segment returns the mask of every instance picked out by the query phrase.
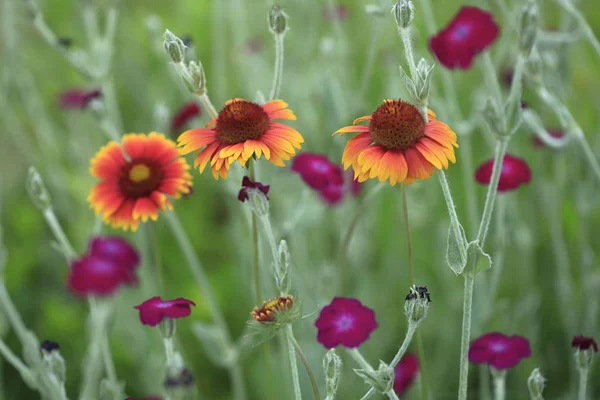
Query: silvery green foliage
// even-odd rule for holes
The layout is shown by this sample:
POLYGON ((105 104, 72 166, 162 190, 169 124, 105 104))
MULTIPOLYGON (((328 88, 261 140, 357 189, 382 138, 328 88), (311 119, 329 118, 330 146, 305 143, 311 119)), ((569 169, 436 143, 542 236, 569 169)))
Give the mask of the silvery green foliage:
POLYGON ((520 18, 519 43, 521 52, 525 55, 529 55, 536 41, 538 30, 538 23, 539 13, 537 0, 528 0, 523 7, 520 18))
POLYGON ((398 0, 392 8, 392 13, 397 24, 398 28, 403 29, 408 28, 411 24, 413 20, 414 16, 414 4, 409 0, 398 0))
POLYGON ((40 211, 44 211, 48 210, 51 206, 51 200, 42 178, 39 173, 35 167, 31 166, 28 172, 28 177, 26 185, 27 190, 33 203, 40 211))
POLYGON ((342 362, 340 357, 336 354, 335 349, 330 349, 326 354, 323 360, 323 368, 325 376, 326 394, 328 400, 334 400, 338 387, 341 375, 342 362))
POLYGON ((164 45, 165 49, 171 58, 174 63, 179 63, 183 61, 185 57, 185 51, 186 47, 183 41, 179 37, 175 36, 172 32, 167 29, 164 34, 164 45))
POLYGON ((376 390, 381 393, 386 393, 392 390, 394 381, 394 369, 384 362, 380 360, 380 362, 377 370, 358 369, 354 369, 354 372, 364 380, 368 385, 372 387, 376 390))
POLYGON ((451 225, 449 228, 447 245, 446 258, 448 265, 456 275, 460 275, 463 271, 466 265, 467 259, 467 247, 468 243, 464 229, 459 223, 460 236, 457 236, 455 228, 451 225))
POLYGON ((275 273, 276 285, 280 292, 282 296, 287 296, 289 291, 290 283, 290 276, 289 272, 290 268, 290 255, 287 243, 285 240, 281 240, 277 250, 278 250, 278 260, 275 260, 275 273))
POLYGON ((532 372, 528 379, 527 384, 530 395, 530 400, 543 400, 543 393, 545 386, 546 379, 544 377, 541 373, 539 368, 535 368, 532 372))

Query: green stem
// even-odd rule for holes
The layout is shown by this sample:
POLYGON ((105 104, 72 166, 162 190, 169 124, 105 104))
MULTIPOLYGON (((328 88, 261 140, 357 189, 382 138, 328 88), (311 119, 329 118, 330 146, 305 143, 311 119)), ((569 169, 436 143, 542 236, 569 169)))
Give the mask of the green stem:
POLYGON ((199 95, 200 100, 205 109, 207 109, 212 119, 217 118, 218 114, 218 113, 211 101, 206 91, 203 94, 199 95))
POLYGON ((579 371, 579 381, 578 396, 578 400, 586 400, 586 396, 587 384, 589 370, 586 368, 580 368, 579 371))
POLYGON ((372 75, 373 66, 375 61, 377 49, 377 43, 381 35, 381 32, 384 25, 380 22, 378 16, 373 18, 372 26, 371 39, 366 58, 366 62, 363 73, 361 81, 361 87, 358 98, 364 99, 368 90, 372 75))
POLYGON ((60 224, 57 219, 52 207, 48 207, 43 211, 43 215, 54 236, 63 252, 68 262, 70 262, 75 259, 77 255, 60 224))
POLYGON ((290 362, 291 373, 294 391, 294 398, 297 400, 302 400, 301 388, 300 387, 299 374, 297 365, 296 354, 294 347, 294 345, 290 339, 290 335, 291 325, 288 324, 286 327, 286 332, 288 336, 288 351, 290 362))
POLYGON ((316 400, 320 400, 320 396, 317 383, 311 369, 307 359, 295 337, 294 336, 292 327, 289 323, 286 328, 287 328, 287 335, 289 340, 294 346, 296 351, 300 357, 304 365, 313 389, 314 396, 316 400))
POLYGON ((409 322, 407 332, 404 339, 402 344, 398 351, 390 363, 390 367, 395 368, 406 352, 418 325, 413 322, 409 322))
MULTIPOLYGON (((247 394, 245 388, 244 378, 242 369, 237 362, 229 371, 230 376, 233 386, 233 400, 247 400, 247 394)), ((269 398, 272 398, 272 392, 271 395, 269 398)))
POLYGON ((340 273, 339 280, 340 290, 339 288, 340 295, 343 295, 346 288, 345 285, 345 281, 347 266, 348 249, 353 236, 354 232, 357 227, 360 216, 362 216, 368 204, 385 185, 380 183, 369 192, 362 201, 361 205, 358 207, 353 216, 347 230, 342 239, 340 250, 340 273))
POLYGON ((398 396, 396 394, 393 389, 387 392, 386 393, 386 394, 390 400, 400 400, 398 396))
POLYGON ((18 371, 25 381, 30 381, 32 377, 31 378, 32 373, 30 369, 23 363, 19 357, 14 354, 10 348, 6 345, 4 341, 0 339, 0 352, 5 359, 18 371))
POLYGON ((591 167, 595 175, 600 183, 600 165, 598 162, 597 158, 583 134, 577 136, 578 140, 577 140, 583 151, 586 159, 591 167))
POLYGON ((494 400, 504 400, 506 391, 505 385, 506 379, 506 375, 505 371, 504 371, 493 378, 494 388, 494 400))
POLYGON ((446 203, 450 219, 451 226, 454 230, 456 238, 461 238, 465 239, 462 232, 460 222, 457 215, 456 211, 456 207, 453 199, 451 193, 449 185, 444 171, 440 169, 437 174, 443 193, 446 203))
POLYGON ((479 400, 490 400, 490 395, 489 374, 487 365, 481 365, 479 368, 479 400))
POLYGON ((506 217, 507 199, 504 197, 499 197, 497 201, 498 205, 496 215, 496 239, 498 243, 493 262, 494 262, 493 267, 492 274, 485 297, 486 305, 484 308, 484 313, 483 324, 485 324, 491 315, 493 308, 493 302, 495 301, 501 274, 504 261, 506 234, 506 217))
POLYGON ((408 269, 409 278, 409 282, 411 287, 415 285, 414 275, 414 271, 412 259, 412 247, 410 231, 410 227, 408 213, 408 207, 406 193, 406 184, 401 184, 402 205, 404 222, 405 226, 405 230, 407 245, 408 269))
POLYGON ((348 354, 358 363, 361 368, 371 372, 374 371, 373 367, 368 363, 364 357, 357 348, 353 348, 351 349, 347 349, 348 354))
POLYGON ((284 33, 274 33, 275 45, 275 63, 273 79, 272 86, 269 97, 269 100, 273 100, 278 98, 280 94, 283 70, 284 58, 284 33))
POLYGON ((578 10, 576 8, 570 0, 557 0, 557 3, 570 14, 572 15, 580 29, 582 30, 585 36, 590 43, 594 49, 598 56, 600 56, 600 42, 597 38, 592 29, 585 18, 585 16, 578 10))
POLYGON ((110 348, 110 345, 108 337, 108 333, 105 324, 103 339, 101 345, 101 354, 107 377, 113 389, 118 391, 117 395, 120 399, 121 395, 120 386, 117 375, 113 359, 110 348))
MULTIPOLYGON (((260 262, 258 224, 257 217, 256 213, 252 212, 251 215, 251 225, 253 245, 253 268, 256 303, 257 305, 261 304, 263 300, 261 292, 260 262)), ((254 161, 250 161, 248 165, 248 169, 249 179, 254 182, 256 181, 256 174, 255 170, 254 161)))
MULTIPOLYGON (((472 311, 474 279, 476 258, 474 259, 470 271, 466 270, 464 274, 465 284, 464 288, 463 311, 460 370, 459 389, 458 400, 464 400, 467 398, 468 376, 469 363, 468 358, 468 351, 470 342, 472 311)), ((483 249, 492 214, 504 158, 509 140, 504 140, 498 140, 496 145, 494 163, 492 174, 486 197, 483 214, 476 240, 481 248, 483 249)))
POLYGON ((409 27, 407 28, 399 28, 398 31, 401 37, 403 43, 405 55, 409 68, 411 75, 414 79, 417 75, 417 71, 412 48, 411 33, 410 35, 411 28, 409 27))
POLYGON ((485 51, 482 56, 483 60, 483 70, 484 76, 487 80, 494 97, 497 105, 503 114, 503 108, 502 93, 500 85, 498 81, 497 72, 490 55, 490 51, 485 51))

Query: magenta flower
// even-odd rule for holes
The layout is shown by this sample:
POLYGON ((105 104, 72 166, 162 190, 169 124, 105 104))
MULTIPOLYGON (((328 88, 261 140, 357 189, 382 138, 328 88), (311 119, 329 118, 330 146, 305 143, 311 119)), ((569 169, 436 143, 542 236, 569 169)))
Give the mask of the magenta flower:
POLYGON ((457 15, 450 21, 449 25, 436 35, 430 38, 429 44, 430 48, 441 64, 450 69, 469 69, 472 65, 474 57, 492 44, 499 34, 499 26, 494 22, 492 14, 475 7, 466 6, 461 8, 457 15))
POLYGON ((70 273, 68 279, 68 286, 73 293, 79 296, 91 295, 106 296, 110 295, 119 287, 123 284, 131 286, 138 282, 132 270, 122 265, 115 259, 87 255, 72 262, 70 273))
POLYGON ((419 361, 416 355, 409 352, 408 354, 404 355, 395 368, 394 384, 393 388, 395 393, 399 396, 403 395, 413 383, 419 371, 419 361))
POLYGON ((337 185, 332 184, 325 187, 319 192, 322 199, 328 204, 332 206, 339 204, 343 200, 344 196, 344 189, 345 189, 343 184, 337 185))
POLYGON ((326 156, 313 153, 302 153, 295 157, 292 163, 291 170, 298 173, 306 184, 313 189, 318 190, 322 190, 331 185, 342 185, 344 181, 343 173, 340 166, 331 162, 326 156))
MULTIPOLYGON (((532 144, 534 148, 538 148, 539 149, 543 148, 547 148, 546 144, 536 135, 534 134, 532 137, 532 144)), ((565 134, 563 130, 557 129, 553 129, 555 130, 549 130, 548 132, 550 136, 556 139, 560 139, 564 138, 565 134)))
POLYGON ((98 98, 102 96, 101 90, 91 90, 87 91, 79 89, 73 89, 71 90, 60 93, 59 98, 59 106, 64 109, 82 109, 86 108, 90 101, 94 99, 98 98))
POLYGON ((598 352, 598 345, 595 340, 591 337, 578 336, 574 336, 572 342, 572 347, 577 348, 580 350, 587 350, 591 348, 593 348, 594 352, 598 352))
POLYGON ((529 342, 526 338, 516 335, 508 337, 500 333, 494 332, 483 335, 470 344, 468 356, 470 361, 475 364, 486 364, 497 369, 510 369, 517 365, 521 359, 530 357, 531 353, 529 342))
POLYGON ((242 183, 242 187, 238 194, 238 201, 244 202, 249 199, 248 193, 248 189, 257 189, 261 191, 265 196, 269 200, 268 194, 269 188, 270 190, 270 185, 264 185, 259 182, 254 182, 250 180, 248 176, 244 176, 242 183))
MULTIPOLYGON (((499 193, 517 189, 522 184, 529 183, 531 179, 531 172, 529 167, 525 160, 508 154, 504 156, 498 188, 499 193)), ((475 174, 475 179, 481 184, 488 185, 490 182, 493 168, 494 160, 492 159, 480 165, 475 174)))
POLYGON ((191 120, 196 117, 201 115, 201 108, 197 103, 193 102, 189 102, 182 106, 178 111, 173 117, 171 121, 171 131, 179 131, 183 127, 191 120))
POLYGON ((314 324, 318 330, 317 340, 327 348, 333 348, 340 345, 350 348, 355 348, 367 340, 372 332, 376 329, 378 325, 375 319, 375 312, 371 309, 362 305, 359 300, 351 298, 335 297, 332 302, 321 310, 319 317, 314 324))
POLYGON ((124 239, 118 236, 96 236, 90 242, 88 248, 88 255, 115 260, 125 269, 134 270, 140 264, 140 258, 136 250, 124 239))
POLYGON ((154 297, 133 308, 139 310, 141 323, 145 325, 156 326, 165 318, 170 318, 175 319, 189 316, 191 313, 191 306, 195 306, 195 303, 189 300, 183 298, 179 298, 172 300, 164 301, 159 297, 154 297))

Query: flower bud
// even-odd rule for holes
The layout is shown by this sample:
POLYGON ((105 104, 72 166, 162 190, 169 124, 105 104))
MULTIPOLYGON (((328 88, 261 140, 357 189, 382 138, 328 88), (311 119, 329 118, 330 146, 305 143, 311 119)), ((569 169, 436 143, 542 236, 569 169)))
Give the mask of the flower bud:
POLYGON ((531 400, 543 400, 543 396, 542 396, 545 385, 546 380, 539 370, 539 368, 535 368, 532 372, 528 379, 527 383, 530 394, 531 400))
POLYGON ((276 263, 275 270, 276 285, 283 296, 287 296, 289 289, 289 281, 290 255, 286 240, 281 240, 281 241, 278 247, 278 262, 276 263))
POLYGON ((30 166, 28 173, 28 177, 26 186, 30 197, 36 207, 43 212, 51 208, 51 200, 44 183, 40 175, 34 166, 30 166))
POLYGON ((485 107, 483 110, 483 116, 485 121, 489 127, 492 133, 497 136, 503 136, 506 134, 506 130, 504 126, 504 121, 503 116, 498 106, 494 100, 490 98, 486 99, 485 107))
POLYGON ((535 86, 540 86, 542 83, 542 72, 543 74, 542 60, 538 52, 533 50, 529 55, 526 61, 526 65, 527 76, 535 86))
POLYGON ((285 33, 289 29, 287 25, 288 16, 282 8, 275 4, 271 9, 268 15, 269 30, 276 35, 280 35, 285 33))
POLYGON ((248 191, 249 202, 254 213, 259 217, 268 216, 270 207, 268 199, 266 195, 262 191, 258 189, 252 189, 248 191))
POLYGON ((201 62, 197 62, 191 61, 188 65, 188 70, 191 77, 191 85, 194 93, 199 94, 204 94, 206 91, 206 79, 203 67, 201 62))
POLYGON ((164 34, 164 40, 163 44, 167 52, 170 56, 173 62, 179 63, 183 61, 185 57, 185 49, 186 47, 182 40, 176 36, 170 31, 167 29, 164 34))
POLYGON ((523 7, 520 20, 519 41, 520 50, 525 55, 529 55, 535 43, 538 29, 538 19, 539 13, 537 0, 528 0, 526 4, 523 7))
POLYGON ((398 0, 392 8, 392 13, 398 27, 403 29, 408 28, 411 24, 414 17, 414 6, 411 0, 398 0))
POLYGON ((323 367, 325 375, 326 383, 326 389, 327 397, 332 400, 334 399, 337 392, 339 381, 340 380, 342 363, 341 358, 335 353, 335 349, 330 349, 326 354, 323 360, 323 367))
POLYGON ((417 73, 419 77, 416 83, 417 87, 417 95, 415 96, 419 105, 424 106, 428 105, 428 99, 430 90, 433 71, 435 64, 429 65, 425 59, 421 58, 417 66, 417 73))
POLYGON ((66 380, 66 368, 64 359, 60 353, 57 344, 49 341, 44 341, 41 346, 43 361, 44 366, 52 373, 55 375, 59 382, 63 384, 66 380), (56 344, 56 347, 51 346, 56 344))
POLYGON ((419 323, 425 319, 430 306, 431 298, 426 286, 420 287, 414 286, 411 287, 408 295, 406 296, 404 309, 405 313, 409 320, 409 323, 419 323))
POLYGON ((393 389, 394 377, 394 369, 388 365, 384 362, 380 360, 380 363, 377 370, 355 369, 354 368, 354 372, 359 376, 369 385, 375 389, 379 392, 384 394, 388 392, 393 389))

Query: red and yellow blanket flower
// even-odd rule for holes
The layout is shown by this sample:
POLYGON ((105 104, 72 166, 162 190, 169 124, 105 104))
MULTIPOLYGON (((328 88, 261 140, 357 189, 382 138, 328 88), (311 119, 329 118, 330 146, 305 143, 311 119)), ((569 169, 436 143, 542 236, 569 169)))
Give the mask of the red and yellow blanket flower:
POLYGON ((449 126, 436 119, 434 112, 428 109, 428 122, 426 122, 418 109, 412 105, 400 100, 385 100, 372 115, 360 117, 354 121, 354 125, 344 127, 334 133, 342 135, 348 132, 359 132, 360 134, 350 140, 345 147, 342 160, 345 170, 352 166, 355 178, 360 182, 370 179, 378 178, 382 182, 388 180, 392 186, 398 183, 412 184, 416 179, 428 179, 436 169, 448 169, 448 161, 456 162, 454 147, 458 147, 456 135, 449 126), (369 121, 369 125, 355 125, 363 121, 369 121))
POLYGON ((243 167, 254 154, 258 159, 263 155, 269 161, 278 166, 284 167, 283 160, 288 160, 296 154, 304 140, 300 133, 291 127, 275 121, 276 119, 289 120, 295 120, 296 117, 283 100, 273 100, 261 106, 255 103, 241 99, 233 99, 228 101, 216 118, 208 122, 205 128, 192 129, 185 132, 178 137, 178 145, 182 147, 183 154, 199 151, 193 165, 202 173, 209 162, 215 179, 221 178, 226 179, 231 165, 237 160, 243 167))
POLYGON ((100 149, 91 162, 90 174, 101 181, 94 186, 88 198, 91 206, 98 215, 102 214, 105 223, 111 223, 113 228, 137 230, 140 220, 145 222, 150 218, 155 221, 158 217, 158 210, 173 209, 168 197, 179 198, 181 194, 189 193, 192 185, 191 175, 187 172, 190 168, 174 142, 165 138, 162 134, 152 132, 148 134, 127 134, 123 136, 121 144, 113 140, 100 149))

